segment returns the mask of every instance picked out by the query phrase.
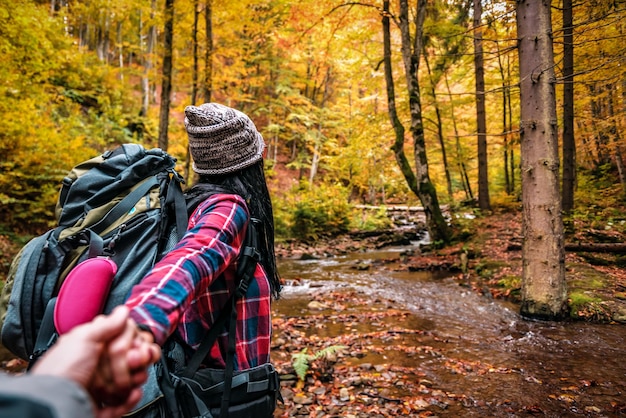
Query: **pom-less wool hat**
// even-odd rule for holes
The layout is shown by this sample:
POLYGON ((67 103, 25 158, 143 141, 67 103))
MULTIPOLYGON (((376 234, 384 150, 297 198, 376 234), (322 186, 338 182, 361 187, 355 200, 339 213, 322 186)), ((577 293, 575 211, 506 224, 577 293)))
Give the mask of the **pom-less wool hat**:
POLYGON ((261 135, 250 118, 238 110, 216 103, 206 103, 199 106, 186 106, 185 111, 185 124, 188 135, 190 150, 193 160, 193 169, 197 174, 218 175, 235 172, 249 166, 262 159, 265 144, 261 135))

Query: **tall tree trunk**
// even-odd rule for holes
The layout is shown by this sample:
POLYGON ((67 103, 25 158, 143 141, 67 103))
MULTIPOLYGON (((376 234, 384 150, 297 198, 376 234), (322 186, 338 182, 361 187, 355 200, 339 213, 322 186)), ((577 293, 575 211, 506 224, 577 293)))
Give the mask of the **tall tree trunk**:
POLYGON ((414 144, 414 157, 418 192, 418 196, 424 209, 427 227, 432 240, 447 243, 451 238, 450 230, 439 205, 436 189, 429 176, 421 107, 421 96, 418 76, 419 64, 423 43, 423 28, 426 12, 427 0, 418 0, 414 21, 415 33, 411 39, 410 29, 408 0, 400 0, 399 26, 401 33, 401 47, 407 84, 411 122, 410 129, 414 144))
POLYGON ((496 41, 497 55, 499 72, 500 72, 502 87, 502 124, 503 146, 503 164, 505 179, 505 190, 508 195, 513 194, 512 176, 510 176, 509 167, 509 158, 511 145, 510 140, 510 130, 508 124, 509 117, 508 114, 509 109, 508 107, 510 92, 509 84, 511 80, 506 77, 499 41, 496 41))
POLYGON ((562 182, 562 200, 563 210, 566 214, 573 209, 574 203, 574 196, 576 173, 576 147, 574 135, 574 56, 573 33, 573 13, 572 0, 563 0, 563 9, 562 13, 563 19, 563 81, 564 85, 563 90, 563 98, 562 123, 563 127, 562 134, 562 153, 563 159, 562 182))
POLYGON ((213 52, 212 13, 212 0, 206 0, 205 9, 206 44, 205 51, 205 73, 203 90, 204 92, 204 102, 211 102, 212 90, 213 52))
POLYGON ((621 186, 624 193, 626 193, 626 171, 624 165, 622 154, 622 140, 619 128, 619 124, 616 118, 614 107, 614 89, 610 89, 607 100, 608 102, 608 109, 609 117, 608 119, 610 123, 609 131, 613 142, 612 147, 614 150, 614 158, 616 167, 618 171, 621 186))
MULTIPOLYGON (((513 128, 513 109, 511 101, 511 90, 509 86, 509 92, 507 96, 508 115, 508 132, 510 133, 509 138, 509 157, 510 171, 509 169, 510 177, 510 183, 511 191, 514 192, 515 190, 515 147, 516 143, 514 143, 512 134, 513 128)), ((508 54, 507 56, 507 79, 512 81, 511 72, 511 66, 508 54)))
POLYGON ((161 100, 159 118, 159 126, 158 147, 167 152, 168 146, 169 110, 171 101, 172 77, 173 41, 174 0, 166 0, 165 3, 164 41, 163 50, 162 79, 161 100))
POLYGON ((110 32, 110 19, 111 17, 108 9, 100 9, 100 21, 97 27, 97 39, 96 52, 99 60, 108 64, 109 60, 110 32))
POLYGON ((395 136, 395 140, 392 149, 398 165, 407 183, 410 190, 416 195, 418 195, 417 180, 404 151, 404 137, 405 129, 397 114, 395 94, 395 83, 393 77, 393 73, 391 57, 391 42, 390 29, 389 6, 389 0, 383 0, 383 15, 382 19, 383 33, 383 46, 384 52, 383 56, 384 70, 387 91, 388 109, 391 124, 394 130, 395 136))
POLYGON ((317 133, 314 142, 314 146, 309 177, 309 183, 312 185, 315 178, 318 172, 319 166, 322 156, 322 149, 324 136, 322 131, 324 118, 323 113, 328 99, 330 95, 330 89, 332 81, 331 67, 329 65, 323 83, 324 89, 321 101, 317 107, 319 114, 317 125, 317 133))
POLYGON ((456 157, 458 162, 459 170, 464 191, 466 195, 466 200, 473 200, 474 198, 466 167, 464 162, 465 160, 460 141, 460 136, 457 125, 455 113, 453 96, 448 79, 447 74, 444 74, 444 78, 448 94, 450 100, 451 112, 450 111, 454 133, 457 153, 456 157))
POLYGON ((482 38, 482 0, 473 0, 474 8, 473 28, 474 36, 474 55, 476 98, 477 136, 478 176, 478 200, 479 208, 483 210, 490 210, 489 184, 488 173, 488 164, 486 130, 485 89, 482 38))
POLYGON ((198 76, 199 70, 198 49, 198 23, 200 11, 199 8, 199 0, 193 0, 193 7, 194 9, 192 33, 192 58, 193 62, 192 71, 192 82, 191 101, 191 105, 196 105, 196 103, 198 92, 198 76))
MULTIPOLYGON (((151 102, 151 90, 150 76, 153 66, 153 58, 154 48, 156 41, 156 27, 152 22, 148 28, 146 39, 146 48, 143 52, 144 60, 144 69, 141 82, 142 90, 142 104, 140 112, 140 116, 147 116, 149 107, 151 102)), ((156 9, 156 0, 151 1, 150 21, 153 22, 156 9)), ((142 36, 143 31, 140 27, 140 36, 142 36)), ((143 19, 140 18, 140 22, 143 23, 143 19)))
POLYGON ((440 144, 442 155, 442 159, 449 198, 452 199, 453 195, 452 185, 446 150, 443 133, 443 124, 435 87, 435 81, 433 77, 426 52, 424 52, 424 58, 430 80, 431 94, 432 95, 436 118, 437 136, 440 144))
POLYGON ((523 317, 551 320, 562 319, 567 315, 567 288, 565 278, 565 264, 564 239, 559 188, 559 167, 555 88, 554 61, 552 39, 550 3, 543 0, 518 0, 517 5, 517 28, 519 40, 520 90, 521 100, 522 202, 523 206, 522 223, 523 244, 522 249, 522 301, 520 311, 523 317))
MULTIPOLYGON (((122 22, 118 22, 116 32, 117 36, 118 56, 118 62, 120 71, 119 76, 121 81, 124 82, 124 56, 122 30, 122 22)), ((130 62, 129 65, 130 67, 130 62)))

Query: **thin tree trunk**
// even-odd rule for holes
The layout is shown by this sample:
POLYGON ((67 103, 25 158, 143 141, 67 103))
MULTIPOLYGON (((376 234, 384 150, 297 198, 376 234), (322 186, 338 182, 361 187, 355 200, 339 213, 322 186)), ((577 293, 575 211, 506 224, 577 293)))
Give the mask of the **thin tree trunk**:
POLYGON ((390 121, 395 133, 395 140, 392 149, 398 165, 405 179, 410 190, 416 195, 418 195, 417 180, 404 151, 404 137, 405 129, 400 120, 397 114, 395 95, 395 83, 393 77, 393 73, 391 57, 391 45, 389 9, 389 0, 383 0, 383 15, 382 19, 383 33, 383 48, 384 52, 383 56, 384 70, 386 83, 388 106, 388 110, 390 121))
MULTIPOLYGON (((318 126, 313 153, 309 178, 309 181, 312 186, 314 178, 317 174, 322 154, 322 145, 323 133, 322 128, 323 116, 320 114, 317 125, 318 126)), ((321 101, 318 107, 321 113, 324 109, 330 93, 330 87, 332 80, 331 71, 331 67, 329 66, 326 73, 323 84, 324 85, 324 89, 321 101)))
POLYGON ((481 21, 482 15, 482 0, 473 0, 474 8, 474 19, 473 23, 474 41, 474 55, 476 98, 477 136, 478 178, 478 198, 479 208, 483 210, 490 210, 487 146, 486 133, 485 91, 482 38, 482 25, 481 21))
POLYGON ((432 95, 435 112, 437 125, 437 135, 442 154, 442 159, 446 180, 448 195, 452 201, 453 195, 452 185, 446 150, 442 128, 443 124, 435 87, 435 80, 433 79, 431 70, 427 56, 425 52, 423 54, 430 80, 431 94, 432 95))
POLYGON ((520 312, 523 317, 552 320, 563 319, 567 314, 567 288, 565 278, 565 263, 564 238, 559 187, 559 168, 554 65, 550 3, 542 0, 518 0, 517 5, 517 27, 519 42, 521 117, 522 181, 522 233, 523 237, 522 252, 522 300, 520 312))
MULTIPOLYGON (((508 116, 508 132, 510 133, 509 138, 510 138, 509 145, 510 150, 509 155, 511 191, 514 192, 515 190, 515 146, 516 144, 513 140, 514 138, 512 134, 513 128, 513 110, 511 100, 511 90, 509 86, 509 92, 507 96, 508 116)), ((507 79, 512 81, 511 72, 511 68, 510 59, 507 54, 507 79)))
POLYGON ((508 160, 509 154, 509 137, 507 125, 508 118, 507 113, 507 97, 509 93, 508 82, 505 76, 504 68, 499 42, 495 42, 497 50, 498 66, 501 78, 502 92, 502 118, 503 148, 503 157, 504 159, 503 164, 505 179, 505 192, 510 195, 512 192, 511 181, 509 177, 509 164, 508 160))
POLYGON ((109 53, 110 37, 110 17, 108 9, 104 9, 100 11, 100 23, 97 28, 97 39, 96 52, 99 60, 104 62, 108 64, 109 53))
POLYGON ((622 191, 626 193, 626 172, 624 165, 622 154, 622 146, 621 148, 622 140, 619 128, 618 123, 615 117, 613 93, 613 89, 612 88, 607 97, 608 104, 609 120, 611 124, 609 130, 613 141, 614 157, 616 167, 618 171, 622 191))
POLYGON ((562 175, 562 200, 563 210, 566 214, 573 209, 574 203, 574 196, 576 173, 576 147, 574 135, 574 56, 573 33, 573 15, 572 0, 563 0, 563 31, 564 35, 563 40, 564 44, 563 49, 563 86, 562 143, 563 166, 562 175))
POLYGON ((474 198, 464 161, 465 161, 464 154, 461 147, 460 136, 456 122, 454 102, 448 79, 447 74, 444 74, 446 87, 450 101, 451 113, 451 117, 455 139, 457 156, 456 154, 459 170, 464 191, 466 195, 466 200, 473 200, 474 198))
MULTIPOLYGON (((154 48, 156 41, 156 26, 152 23, 148 29, 146 39, 146 49, 143 54, 144 58, 144 69, 141 82, 142 90, 142 104, 140 112, 140 116, 147 116, 151 100, 152 90, 150 80, 150 74, 153 68, 153 60, 154 48)), ((156 9, 156 0, 152 0, 151 4, 150 21, 153 21, 156 9)), ((140 28, 140 37, 143 32, 140 28)), ((139 20, 143 23, 143 18, 139 20)))
POLYGON ((122 82, 124 81, 124 75, 123 68, 124 70, 123 47, 122 28, 122 24, 123 23, 119 22, 117 24, 117 28, 116 32, 117 36, 118 52, 118 60, 120 71, 119 77, 122 82))
POLYGON ((205 62, 204 91, 204 101, 208 103, 211 102, 212 90, 213 55, 213 43, 212 20, 212 0, 206 0, 205 9, 206 44, 205 49, 205 62))
POLYGON ((413 23, 416 32, 411 40, 408 0, 400 0, 399 26, 401 33, 401 47, 407 84, 411 122, 410 130, 412 135, 414 146, 414 157, 418 192, 418 196, 425 210, 426 223, 432 240, 447 243, 451 238, 450 230, 439 205, 436 189, 429 176, 421 106, 421 96, 418 75, 420 58, 423 47, 423 27, 426 14, 427 0, 417 0, 417 9, 413 23))
POLYGON ((174 0, 165 0, 164 45, 162 71, 162 78, 161 101, 159 119, 159 128, 158 145, 162 150, 167 151, 168 147, 169 111, 171 101, 172 79, 173 43, 174 0))
POLYGON ((515 174, 514 151, 514 145, 512 133, 512 117, 511 94, 511 70, 509 58, 507 55, 506 68, 502 61, 502 57, 500 53, 499 43, 496 43, 498 50, 498 63, 502 80, 502 120, 504 140, 504 155, 505 190, 508 195, 512 195, 515 190, 515 174))
POLYGON ((196 105, 196 103, 198 92, 198 76, 199 70, 198 49, 198 34, 199 6, 199 0, 194 0, 193 3, 194 10, 194 14, 192 32, 192 58, 193 62, 192 67, 192 82, 191 101, 191 105, 196 105))

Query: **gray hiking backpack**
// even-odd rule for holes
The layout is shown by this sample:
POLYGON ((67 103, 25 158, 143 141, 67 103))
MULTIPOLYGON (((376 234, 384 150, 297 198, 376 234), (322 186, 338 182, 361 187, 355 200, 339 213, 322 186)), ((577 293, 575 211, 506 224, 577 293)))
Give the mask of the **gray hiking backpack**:
MULTIPOLYGON (((175 170, 175 159, 159 148, 148 150, 137 144, 125 144, 76 166, 63 180, 55 212, 57 223, 55 228, 27 243, 13 261, 0 300, 1 341, 3 345, 16 355, 26 360, 34 360, 53 343, 54 328, 50 329, 45 311, 53 308, 54 300, 64 279, 74 266, 86 259, 101 256, 109 257, 118 266, 104 308, 106 314, 124 301, 133 286, 142 279, 154 264, 179 241, 187 228, 187 209, 181 186, 182 178, 175 170)), ((85 286, 89 286, 89 277, 85 277, 85 286)))

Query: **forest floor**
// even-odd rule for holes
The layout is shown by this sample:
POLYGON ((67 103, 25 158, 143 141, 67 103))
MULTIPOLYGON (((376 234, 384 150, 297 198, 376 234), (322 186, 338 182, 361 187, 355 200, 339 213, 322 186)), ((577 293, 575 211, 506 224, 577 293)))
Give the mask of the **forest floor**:
MULTIPOLYGON (((413 315, 382 300, 373 300, 358 293, 340 288, 328 293, 318 292, 301 316, 275 314, 274 319, 274 344, 272 349, 274 361, 283 378, 284 404, 279 404, 276 417, 377 417, 408 416, 413 417, 464 416, 472 411, 477 416, 568 416, 573 407, 564 405, 563 410, 549 411, 547 405, 511 403, 505 399, 497 406, 476 405, 462 393, 447 393, 432 387, 432 383, 413 368, 374 365, 353 360, 361 356, 384 355, 389 348, 403 350, 407 357, 421 358, 438 344, 421 331, 402 328, 413 315), (316 335, 318 331, 335 326, 340 322, 349 332, 339 337, 331 338, 316 335), (316 306, 339 306, 345 314, 325 315, 316 312, 316 306), (295 355, 305 359, 306 379, 297 379, 295 355), (381 331, 365 333, 357 331, 363 322, 379 325, 381 331), (341 347, 345 351, 322 353, 328 344, 341 347), (405 338, 414 341, 405 346, 405 338)), ((522 263, 521 256, 521 215, 516 213, 497 213, 487 217, 474 219, 467 239, 444 249, 423 249, 418 252, 405 254, 403 262, 407 271, 445 271, 451 273, 462 287, 489 298, 508 300, 519 306, 522 263)), ((623 253, 568 253, 566 257, 566 277, 570 296, 571 320, 601 323, 626 323, 626 272, 623 253)), ((277 245, 277 256, 285 258, 322 258, 380 247, 387 242, 397 242, 399 238, 377 235, 356 239, 350 233, 339 237, 320 239, 313 244, 290 242, 277 245)), ((621 233, 609 229, 595 230, 588 226, 576 225, 577 233, 568 234, 566 241, 589 244, 602 242, 623 243, 626 239, 621 233)), ((483 359, 472 363, 450 362, 441 367, 441 373, 465 374, 470 373, 510 373, 510 370, 495 370, 483 359)), ((585 416, 623 416, 626 412, 626 402, 613 402, 608 410, 590 406, 579 411, 585 416)), ((565 399, 557 395, 545 395, 557 399, 565 399)))
MULTIPOLYGON (((463 405, 467 401, 462 394, 441 393, 430 386, 429 380, 409 369, 400 367, 382 368, 368 363, 350 364, 346 361, 364 350, 375 352, 399 338, 406 338, 407 329, 397 332, 381 325, 382 331, 368 334, 354 333, 334 340, 335 344, 347 347, 348 353, 328 351, 325 356, 314 358, 315 352, 301 358, 306 362, 315 363, 307 372, 306 379, 297 379, 293 354, 302 353, 321 342, 313 330, 331 326, 339 320, 335 315, 305 315, 294 317, 276 314, 274 318, 273 360, 282 378, 284 403, 279 404, 275 417, 374 417, 403 416, 426 417, 441 416, 449 404, 463 405)), ((521 268, 521 218, 519 214, 503 212, 472 220, 466 240, 442 249, 429 249, 427 245, 419 251, 404 254, 403 265, 408 271, 446 271, 455 277, 459 285, 491 298, 502 298, 519 304, 521 268)), ((571 297, 572 319, 606 323, 626 323, 626 256, 618 253, 568 253, 566 257, 566 276, 571 297)), ((370 248, 379 248, 399 238, 389 234, 348 235, 318 240, 314 243, 291 241, 277 244, 277 257, 282 258, 328 257, 335 254, 355 252, 370 248)), ((318 295, 314 301, 322 306, 339 303, 367 311, 367 319, 356 317, 340 318, 344 326, 356 328, 359 321, 366 320, 373 324, 395 323, 400 325, 411 318, 410 312, 394 308, 380 300, 373 301, 348 290, 340 290, 318 295)), ((584 243, 624 243, 626 238, 622 233, 609 229, 595 230, 590 227, 576 224, 576 233, 568 234, 566 241, 584 243)), ((0 279, 4 279, 11 259, 20 247, 0 235, 0 279)), ((469 369, 482 374, 493 372, 486 363, 477 362, 470 364, 445 364, 453 373, 464 373, 469 369)), ((25 362, 10 357, 1 363, 0 369, 16 372, 24 370, 25 362)), ((545 416, 538 405, 518 405, 509 412, 545 416)), ((626 414, 626 402, 612 405, 614 414, 626 414)), ((431 350, 425 342, 425 346, 412 346, 412 350, 431 350)), ((424 338, 416 334, 413 338, 424 338)), ((407 356, 417 355, 407 352, 407 356)))

